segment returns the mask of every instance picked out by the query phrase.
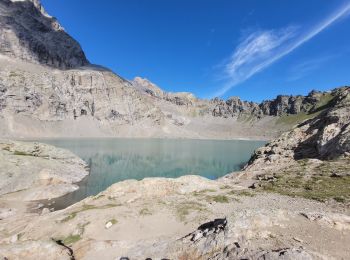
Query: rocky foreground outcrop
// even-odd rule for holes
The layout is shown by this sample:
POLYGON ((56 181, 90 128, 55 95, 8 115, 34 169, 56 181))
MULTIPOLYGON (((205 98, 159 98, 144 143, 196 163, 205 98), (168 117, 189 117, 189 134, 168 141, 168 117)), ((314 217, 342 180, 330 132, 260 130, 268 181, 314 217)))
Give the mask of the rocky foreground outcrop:
POLYGON ((2 140, 0 143, 0 163, 1 167, 0 176, 0 197, 5 200, 22 201, 36 201, 57 198, 74 191, 79 188, 77 185, 82 179, 88 175, 87 164, 82 160, 67 150, 56 148, 47 144, 13 141, 8 141, 2 140))
POLYGON ((45 252, 54 259, 71 255, 71 259, 233 259, 345 259, 349 253, 350 227, 349 210, 339 205, 331 207, 316 201, 290 197, 269 193, 262 194, 252 191, 242 190, 242 186, 230 180, 212 181, 196 176, 186 176, 178 179, 153 178, 140 181, 129 180, 114 185, 96 196, 87 198, 63 210, 50 213, 27 213, 20 215, 9 216, 0 220, 0 256, 10 259, 45 259, 45 252), (59 252, 52 244, 52 240, 63 250, 59 252))
POLYGON ((257 150, 250 160, 245 169, 249 170, 258 169, 263 165, 270 164, 274 165, 302 159, 315 159, 328 160, 337 158, 340 156, 345 156, 349 155, 350 149, 350 87, 335 89, 332 93, 333 98, 328 108, 316 117, 305 121, 296 126, 294 129, 283 134, 278 138, 270 142, 264 147, 257 150))

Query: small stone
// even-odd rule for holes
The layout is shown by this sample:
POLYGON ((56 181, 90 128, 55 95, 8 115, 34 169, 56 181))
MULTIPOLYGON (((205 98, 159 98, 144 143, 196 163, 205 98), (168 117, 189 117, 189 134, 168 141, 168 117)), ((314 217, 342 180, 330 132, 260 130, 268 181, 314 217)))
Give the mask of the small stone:
POLYGON ((110 221, 106 223, 105 228, 108 229, 113 226, 113 223, 110 221))
POLYGON ((303 242, 303 240, 297 237, 293 237, 294 240, 301 243, 303 242))
POLYGON ((16 243, 18 240, 18 235, 16 234, 17 235, 13 235, 11 238, 10 242, 12 243, 16 243))
POLYGON ((333 172, 330 177, 334 178, 338 178, 342 176, 341 175, 337 173, 333 172))
POLYGON ((42 210, 41 215, 43 215, 47 214, 51 212, 50 209, 46 208, 42 208, 44 209, 42 210))
POLYGON ((256 182, 255 184, 254 182, 251 186, 247 187, 251 189, 255 189, 261 186, 260 185, 260 184, 256 182))
POLYGON ((193 236, 192 241, 196 241, 203 237, 203 234, 199 232, 193 236))

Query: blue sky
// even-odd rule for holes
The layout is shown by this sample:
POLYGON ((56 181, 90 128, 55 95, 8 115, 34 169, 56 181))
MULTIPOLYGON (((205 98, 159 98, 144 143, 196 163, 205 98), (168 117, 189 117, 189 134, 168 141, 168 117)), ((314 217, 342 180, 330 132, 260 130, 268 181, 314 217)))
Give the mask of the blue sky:
POLYGON ((350 0, 228 0, 58 0, 41 0, 49 14, 57 17, 68 33, 80 42, 90 62, 108 67, 123 77, 129 79, 139 76, 147 78, 167 91, 189 91, 202 98, 239 96, 245 100, 259 101, 272 98, 279 94, 307 94, 311 89, 327 90, 350 83, 350 0))

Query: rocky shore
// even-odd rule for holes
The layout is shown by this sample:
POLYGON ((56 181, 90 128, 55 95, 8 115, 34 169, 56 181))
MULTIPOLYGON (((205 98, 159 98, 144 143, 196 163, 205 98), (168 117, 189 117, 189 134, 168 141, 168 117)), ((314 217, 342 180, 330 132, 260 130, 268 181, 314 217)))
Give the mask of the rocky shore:
POLYGON ((122 259, 126 256, 130 259, 258 259, 291 259, 345 259, 349 255, 350 229, 349 208, 340 203, 327 204, 313 200, 244 189, 237 180, 223 179, 219 181, 211 181, 197 176, 187 176, 177 179, 146 179, 142 181, 125 181, 114 185, 96 196, 87 198, 63 210, 50 213, 46 212, 41 214, 29 213, 5 217, 0 222, 0 254, 9 259, 44 259, 48 255, 53 259, 122 259))
POLYGON ((31 206, 41 208, 32 201, 44 201, 51 200, 72 192, 79 188, 77 184, 88 175, 87 164, 82 160, 67 150, 57 148, 49 145, 37 143, 3 140, 0 143, 0 163, 1 167, 0 176, 1 180, 0 185, 0 202, 1 206, 0 213, 0 218, 18 213, 21 214, 31 206))

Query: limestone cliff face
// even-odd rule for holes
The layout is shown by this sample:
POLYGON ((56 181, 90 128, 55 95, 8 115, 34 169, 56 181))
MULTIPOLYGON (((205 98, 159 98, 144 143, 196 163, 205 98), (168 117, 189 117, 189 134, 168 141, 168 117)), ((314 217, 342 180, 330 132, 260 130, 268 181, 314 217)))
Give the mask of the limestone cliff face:
POLYGON ((332 91, 332 96, 331 105, 316 117, 305 121, 298 125, 292 130, 283 134, 278 138, 270 142, 264 147, 258 149, 252 157, 245 169, 258 170, 263 164, 277 164, 281 165, 290 161, 309 158, 318 159, 332 159, 343 155, 348 156, 350 151, 350 87, 343 87, 332 91))
POLYGON ((83 70, 52 71, 41 67, 35 67, 38 69, 18 69, 8 65, 0 71, 0 113, 7 115, 11 114, 16 115, 29 116, 42 121, 60 121, 70 119, 74 120, 85 117, 93 118, 98 121, 106 121, 118 123, 125 123, 132 124, 148 115, 146 111, 152 111, 153 105, 143 98, 142 94, 131 86, 128 82, 109 71, 92 67, 87 67, 83 70))
POLYGON ((216 117, 222 117, 226 118, 231 117, 236 117, 242 115, 250 115, 255 117, 260 118, 264 116, 276 116, 293 115, 297 114, 301 112, 312 112, 316 106, 327 93, 324 93, 315 91, 311 91, 307 96, 300 96, 302 95, 294 96, 280 95, 275 98, 276 99, 264 101, 260 104, 253 102, 243 101, 238 97, 232 97, 225 101, 221 99, 217 98, 213 99, 211 102, 213 106, 212 115, 216 117))
POLYGON ((79 44, 71 37, 66 33, 57 20, 46 13, 41 5, 39 0, 26 0, 22 1, 14 0, 0 0, 0 53, 4 54, 10 57, 21 59, 26 61, 38 63, 58 68, 65 69, 83 66, 89 64, 79 44))

